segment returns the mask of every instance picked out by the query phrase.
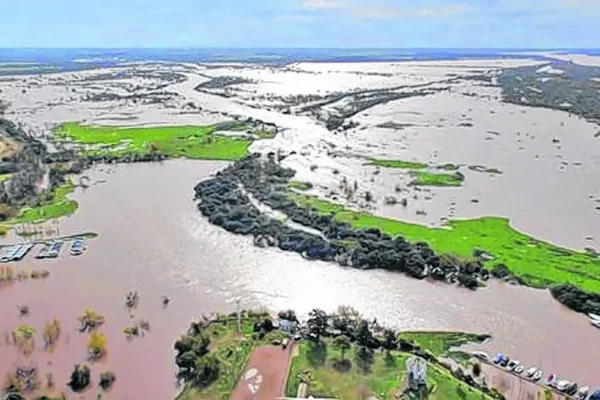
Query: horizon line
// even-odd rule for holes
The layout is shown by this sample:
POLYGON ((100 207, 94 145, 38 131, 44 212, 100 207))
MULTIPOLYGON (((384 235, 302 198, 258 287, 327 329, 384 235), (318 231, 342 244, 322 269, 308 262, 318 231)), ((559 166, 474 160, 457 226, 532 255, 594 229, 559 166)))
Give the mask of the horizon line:
POLYGON ((225 46, 221 47, 217 46, 166 46, 116 47, 92 46, 88 47, 74 46, 47 46, 38 47, 34 46, 8 47, 0 46, 0 50, 324 50, 382 50, 389 51, 400 50, 404 51, 409 50, 453 50, 451 51, 478 50, 497 51, 501 50, 536 51, 576 51, 591 50, 600 51, 600 47, 308 47, 294 47, 276 46, 272 47, 268 46, 246 47, 225 46))

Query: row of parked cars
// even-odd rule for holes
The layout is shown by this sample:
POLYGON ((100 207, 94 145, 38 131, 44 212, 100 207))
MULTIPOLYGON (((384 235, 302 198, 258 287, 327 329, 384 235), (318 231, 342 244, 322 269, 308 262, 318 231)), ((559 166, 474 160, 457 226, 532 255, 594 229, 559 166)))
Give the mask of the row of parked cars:
POLYGON ((600 389, 589 395, 589 386, 584 386, 580 387, 576 382, 572 382, 564 379, 559 379, 557 375, 552 373, 547 375, 542 382, 543 374, 542 370, 533 366, 528 368, 518 360, 514 360, 503 354, 499 353, 492 357, 487 353, 480 351, 475 351, 471 354, 478 358, 501 367, 514 374, 534 382, 538 382, 561 393, 575 398, 579 400, 600 400, 600 389))

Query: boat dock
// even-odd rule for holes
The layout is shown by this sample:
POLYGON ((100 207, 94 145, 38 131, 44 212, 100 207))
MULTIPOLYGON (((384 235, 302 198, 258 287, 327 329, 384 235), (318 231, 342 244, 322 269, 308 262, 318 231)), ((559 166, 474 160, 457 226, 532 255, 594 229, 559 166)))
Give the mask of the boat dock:
POLYGON ((58 238, 43 240, 25 241, 17 243, 0 245, 0 263, 18 262, 24 259, 34 248, 38 248, 34 259, 58 258, 61 254, 66 252, 62 249, 66 245, 70 247, 68 253, 72 256, 78 256, 84 253, 86 249, 87 240, 96 236, 95 234, 81 234, 58 238))

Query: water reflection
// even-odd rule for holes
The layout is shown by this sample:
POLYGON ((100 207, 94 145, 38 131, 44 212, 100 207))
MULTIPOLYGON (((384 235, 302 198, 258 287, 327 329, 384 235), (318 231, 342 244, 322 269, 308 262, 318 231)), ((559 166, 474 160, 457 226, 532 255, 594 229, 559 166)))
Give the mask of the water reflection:
MULTIPOLYGON (((384 324, 403 329, 455 329, 490 333, 495 337, 487 348, 517 355, 523 363, 540 365, 543 369, 594 386, 600 355, 600 347, 589 345, 598 340, 598 331, 590 327, 584 318, 565 309, 552 299, 548 292, 493 283, 487 289, 473 292, 438 283, 422 281, 383 271, 362 271, 320 262, 307 262, 298 255, 271 249, 256 249, 249 238, 231 235, 210 225, 197 211, 192 200, 194 183, 224 164, 179 161, 155 165, 144 164, 117 166, 106 182, 75 195, 81 206, 79 214, 61 222, 61 234, 91 229, 101 235, 89 243, 89 251, 83 257, 38 261, 27 259, 27 267, 50 269, 52 276, 44 282, 23 282, 0 290, 0 328, 6 332, 25 320, 41 332, 44 321, 57 317, 63 322, 64 334, 54 354, 38 352, 33 359, 41 369, 54 371, 58 386, 63 388, 74 363, 84 361, 86 337, 78 333, 76 317, 89 307, 105 315, 107 321, 102 330, 108 337, 109 356, 102 364, 93 366, 93 378, 96 385, 101 369, 113 369, 118 376, 112 395, 120 399, 171 398, 175 395, 172 343, 186 328, 191 317, 216 311, 231 311, 240 308, 263 306, 273 310, 293 308, 303 315, 315 306, 331 311, 342 305, 352 305, 367 316, 375 316, 384 324), (152 326, 151 334, 128 343, 121 330, 141 318, 148 319, 152 326), (140 293, 140 304, 132 320, 123 306, 123 298, 130 289, 140 293), (31 316, 21 321, 16 310, 17 303, 31 306, 31 316), (173 300, 166 310, 161 303, 161 295, 170 295, 173 300)), ((0 377, 16 362, 25 360, 9 346, 0 346, 0 377)), ((95 399, 96 391, 90 391, 83 398, 95 399)), ((91 176, 106 178, 106 174, 97 170, 91 176)))

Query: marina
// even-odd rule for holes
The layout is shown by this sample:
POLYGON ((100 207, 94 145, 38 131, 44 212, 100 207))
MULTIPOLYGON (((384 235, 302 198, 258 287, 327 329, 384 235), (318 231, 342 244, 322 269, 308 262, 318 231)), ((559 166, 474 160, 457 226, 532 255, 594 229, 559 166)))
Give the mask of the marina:
POLYGON ((45 240, 41 239, 11 244, 5 244, 0 247, 0 263, 18 262, 22 260, 35 248, 37 248, 37 252, 34 257, 36 259, 51 259, 58 258, 61 254, 61 250, 65 244, 70 245, 69 254, 72 256, 78 256, 83 254, 87 250, 86 243, 87 239, 97 236, 91 233, 84 233, 86 234, 75 235, 59 238, 45 240))

